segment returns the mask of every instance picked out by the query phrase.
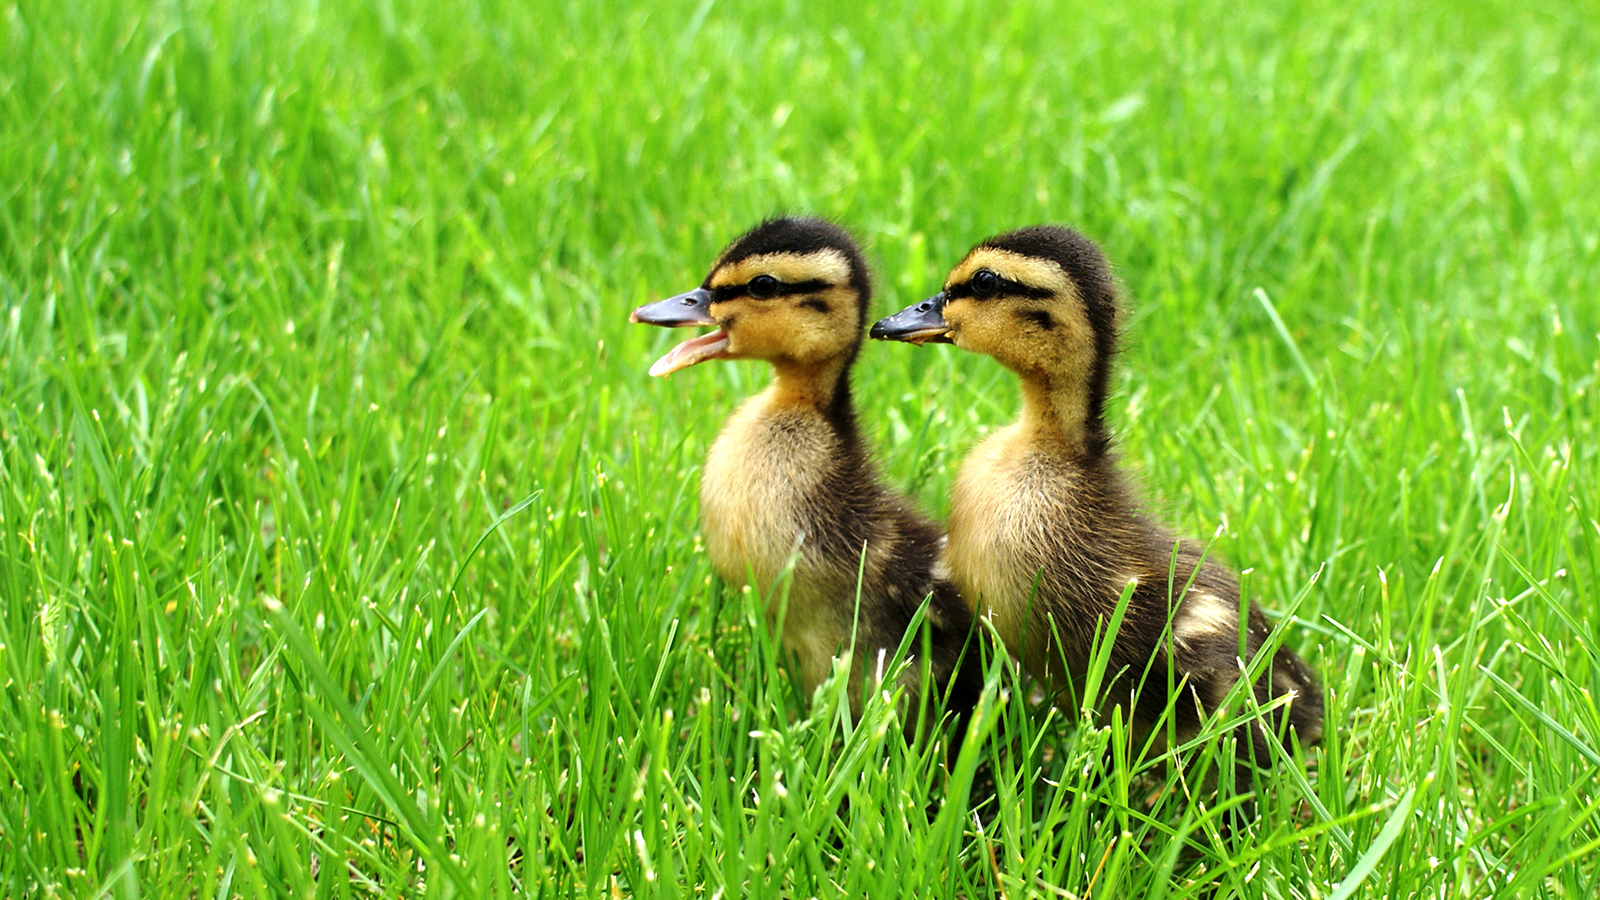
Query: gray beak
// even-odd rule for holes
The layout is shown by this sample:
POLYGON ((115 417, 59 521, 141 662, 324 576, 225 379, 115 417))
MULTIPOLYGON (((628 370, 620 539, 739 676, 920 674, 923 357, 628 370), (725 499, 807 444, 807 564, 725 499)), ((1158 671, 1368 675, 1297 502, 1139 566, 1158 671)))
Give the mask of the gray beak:
POLYGON ((917 304, 908 307, 875 323, 869 333, 872 339, 905 341, 919 345, 925 343, 952 343, 948 336, 949 328, 941 313, 946 299, 942 292, 917 304))
POLYGON ((709 306, 713 296, 707 288, 700 287, 687 292, 639 307, 630 314, 630 322, 649 324, 665 327, 684 327, 716 324, 709 311, 709 306))

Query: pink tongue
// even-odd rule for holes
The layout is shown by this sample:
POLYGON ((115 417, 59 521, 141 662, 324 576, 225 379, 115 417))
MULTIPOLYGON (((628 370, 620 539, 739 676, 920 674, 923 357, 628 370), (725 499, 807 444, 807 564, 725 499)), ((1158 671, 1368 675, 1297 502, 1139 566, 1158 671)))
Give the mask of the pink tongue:
POLYGON ((664 376, 723 354, 729 344, 727 334, 721 329, 680 343, 653 364, 649 371, 651 376, 664 376))

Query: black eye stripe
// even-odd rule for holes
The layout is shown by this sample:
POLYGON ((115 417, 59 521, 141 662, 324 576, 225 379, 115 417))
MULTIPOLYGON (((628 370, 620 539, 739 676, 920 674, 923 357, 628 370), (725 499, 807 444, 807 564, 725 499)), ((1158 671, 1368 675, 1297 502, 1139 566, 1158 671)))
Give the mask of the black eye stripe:
MULTIPOLYGON (((774 292, 758 299, 772 299, 778 297, 818 293, 834 286, 831 282, 819 279, 813 279, 804 282, 792 283, 778 282, 774 292)), ((721 302, 751 295, 748 284, 728 285, 712 289, 714 296, 713 302, 721 302)))
POLYGON ((780 283, 778 296, 818 293, 832 286, 829 282, 819 279, 813 279, 808 281, 791 284, 780 283))
MULTIPOLYGON (((1000 297, 1026 297, 1040 299, 1053 297, 1053 292, 1047 289, 1027 285, 1009 278, 999 277, 995 294, 979 299, 992 299, 1000 297)), ((952 286, 945 291, 946 297, 952 299, 963 297, 979 297, 973 289, 970 281, 952 286)))

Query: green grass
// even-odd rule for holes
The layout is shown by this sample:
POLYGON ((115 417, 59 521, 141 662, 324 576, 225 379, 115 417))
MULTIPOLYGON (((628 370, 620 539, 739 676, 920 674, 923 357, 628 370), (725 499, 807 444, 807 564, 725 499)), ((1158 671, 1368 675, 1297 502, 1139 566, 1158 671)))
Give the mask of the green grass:
MULTIPOLYGON (((0 7, 0 844, 0 896, 549 896, 1594 897, 1600 886, 1600 192, 1600 10, 1592 3, 1138 5, 794 3, 761 10, 706 3, 267 3, 25 0, 0 7), (625 322, 633 305, 693 285, 726 239, 775 209, 829 214, 857 231, 878 267, 881 312, 928 295, 972 241, 1035 220, 1068 221, 1104 243, 1135 307, 1112 413, 1124 454, 1165 518, 1229 560, 1327 682, 1327 743, 1269 787, 1253 834, 1216 844, 1216 808, 1183 797, 1213 752, 1200 747, 1180 769, 1108 759, 1110 735, 1031 708, 997 666, 972 751, 949 773, 926 746, 906 748, 881 703, 852 731, 836 683, 808 707, 780 667, 752 596, 716 584, 696 539, 696 466, 724 416, 766 377, 753 363, 707 365, 661 383, 644 372, 673 336, 625 322), (993 797, 967 791, 980 761, 993 797)), ((977 437, 1015 414, 1016 387, 991 361, 948 349, 870 345, 856 374, 863 415, 891 477, 941 514, 954 466, 977 437)))

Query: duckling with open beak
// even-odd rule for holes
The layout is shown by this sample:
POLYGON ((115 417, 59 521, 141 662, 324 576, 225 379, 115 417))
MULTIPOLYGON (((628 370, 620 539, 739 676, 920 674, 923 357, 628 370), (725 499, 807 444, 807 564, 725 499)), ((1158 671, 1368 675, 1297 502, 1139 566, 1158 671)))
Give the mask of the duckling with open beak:
POLYGON ((763 222, 724 248, 699 287, 634 310, 630 321, 668 327, 710 326, 714 330, 676 345, 651 367, 650 374, 664 376, 713 359, 757 359, 771 364, 772 384, 734 411, 708 453, 701 476, 701 523, 710 562, 729 585, 751 584, 768 598, 768 622, 781 625, 781 646, 794 657, 807 694, 821 684, 839 655, 850 655, 852 709, 859 715, 862 690, 878 683, 926 599, 926 640, 912 640, 913 662, 901 681, 917 711, 922 671, 949 711, 962 712, 975 704, 982 680, 977 661, 961 664, 973 619, 951 584, 934 576, 943 536, 906 498, 884 485, 858 428, 849 374, 861 346, 872 291, 868 269, 853 238, 825 219, 784 217, 763 222), (786 607, 778 583, 792 564, 786 607))

